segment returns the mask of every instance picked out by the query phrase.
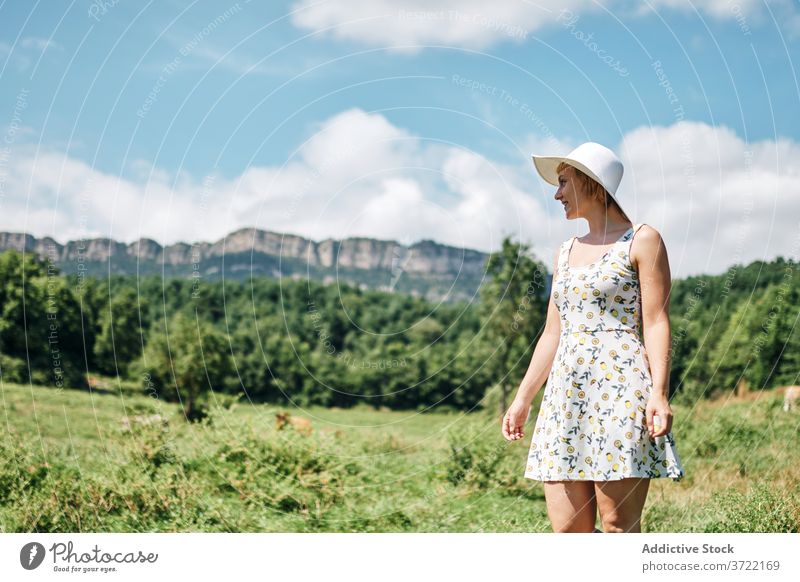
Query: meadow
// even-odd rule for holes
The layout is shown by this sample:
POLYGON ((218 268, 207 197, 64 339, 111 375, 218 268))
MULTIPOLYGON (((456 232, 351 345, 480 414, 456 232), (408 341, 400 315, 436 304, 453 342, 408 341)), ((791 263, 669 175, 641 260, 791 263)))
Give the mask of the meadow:
MULTIPOLYGON (((4 383, 0 387, 0 532, 549 532, 542 484, 522 477, 535 412, 531 414, 523 441, 508 443, 500 436, 499 419, 487 412, 425 412, 311 407, 301 410, 213 397, 209 416, 198 422, 185 422, 180 407, 124 386, 104 392, 50 388, 4 383), (307 436, 290 426, 277 431, 274 413, 283 410, 311 419, 314 431, 307 436), (162 414, 168 423, 131 423, 126 431, 123 416, 162 414)), ((642 520, 642 532, 800 532, 800 411, 782 412, 780 395, 766 392, 760 398, 699 401, 690 405, 673 404, 673 433, 688 475, 679 483, 666 479, 653 480, 642 520)))

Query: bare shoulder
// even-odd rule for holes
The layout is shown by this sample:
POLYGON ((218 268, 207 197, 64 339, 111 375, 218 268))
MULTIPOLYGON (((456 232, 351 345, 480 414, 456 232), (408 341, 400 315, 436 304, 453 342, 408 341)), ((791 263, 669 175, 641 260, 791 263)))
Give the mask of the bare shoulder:
POLYGON ((652 265, 660 260, 660 255, 666 258, 666 249, 665 244, 658 230, 648 224, 643 224, 636 233, 631 244, 630 251, 630 255, 631 261, 636 268, 645 261, 652 265))

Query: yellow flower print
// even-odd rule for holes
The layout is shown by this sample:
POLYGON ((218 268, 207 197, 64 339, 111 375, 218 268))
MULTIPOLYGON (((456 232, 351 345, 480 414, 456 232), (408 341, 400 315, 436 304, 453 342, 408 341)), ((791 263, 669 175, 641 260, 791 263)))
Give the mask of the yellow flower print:
POLYGON ((632 439, 633 437, 633 433, 631 431, 627 431, 629 432, 626 432, 625 437, 628 439, 632 439))
POLYGON ((577 294, 581 291, 579 289, 576 285, 573 289, 574 293, 577 294))
POLYGON ((613 349, 609 351, 609 354, 612 358, 617 356, 617 354, 616 350, 613 350, 613 349))
POLYGON ((627 323, 628 319, 627 316, 622 316, 621 318, 621 322, 623 323, 627 323))
POLYGON ((586 313, 587 320, 588 319, 593 319, 594 315, 593 312, 590 311, 586 313))
POLYGON ((575 449, 575 447, 570 445, 570 446, 567 447, 567 452, 571 454, 574 453, 575 449))
POLYGON ((585 391, 581 390, 578 393, 578 397, 582 399, 585 398, 585 391))
POLYGON ((599 289, 594 289, 593 291, 593 295, 596 297, 600 295, 600 293, 601 293, 599 289))
POLYGON ((605 377, 605 378, 609 380, 612 379, 613 375, 611 372, 608 372, 605 377))
POLYGON ((579 470, 578 473, 579 477, 583 478, 585 477, 585 473, 584 470, 579 470))
MULTIPOLYGON (((592 340, 592 344, 594 345, 598 345, 600 341, 599 338, 595 337, 592 340)), ((602 314, 602 311, 601 312, 602 314)))
POLYGON ((620 375, 618 379, 620 383, 621 382, 625 382, 625 377, 624 375, 620 375))
POLYGON ((585 359, 581 356, 582 357, 578 357, 577 362, 579 365, 583 365, 585 361, 585 359))
POLYGON ((601 400, 607 401, 609 398, 609 394, 607 393, 603 393, 601 397, 603 399, 601 400))
POLYGON ((617 294, 614 298, 614 301, 617 303, 621 303, 623 300, 622 296, 618 295, 617 294))
POLYGON ((600 368, 604 370, 607 369, 607 365, 604 361, 600 363, 600 368))
POLYGON ((622 447, 622 443, 620 439, 616 439, 614 442, 614 446, 617 448, 621 448, 622 447))
POLYGON ((619 313, 617 309, 613 308, 615 309, 611 309, 611 314, 615 317, 617 317, 619 313))
POLYGON ((608 461, 612 461, 613 460, 613 456, 611 452, 607 453, 606 457, 608 461))
POLYGON ((618 463, 614 463, 612 466, 612 470, 616 472, 617 471, 619 470, 619 465, 618 463))
POLYGON ((566 396, 571 398, 573 393, 572 389, 570 388, 569 387, 566 391, 566 396))
POLYGON ((571 411, 567 411, 565 415, 567 419, 571 419, 573 416, 572 412, 571 411))
POLYGON ((624 403, 626 408, 631 408, 632 404, 631 401, 627 400, 626 399, 625 403, 624 403))
POLYGON ((590 456, 586 456, 588 457, 585 457, 584 462, 589 465, 592 465, 593 462, 591 457, 590 456))

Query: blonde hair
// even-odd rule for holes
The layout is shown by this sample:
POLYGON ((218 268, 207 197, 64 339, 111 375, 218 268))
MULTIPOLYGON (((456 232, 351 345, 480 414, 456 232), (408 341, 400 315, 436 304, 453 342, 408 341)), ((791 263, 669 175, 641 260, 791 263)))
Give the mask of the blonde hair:
POLYGON ((560 172, 567 167, 572 167, 576 176, 591 199, 599 201, 605 205, 607 211, 610 206, 614 206, 622 216, 626 216, 622 209, 608 193, 604 187, 598 182, 579 169, 566 162, 560 162, 555 171, 560 172))

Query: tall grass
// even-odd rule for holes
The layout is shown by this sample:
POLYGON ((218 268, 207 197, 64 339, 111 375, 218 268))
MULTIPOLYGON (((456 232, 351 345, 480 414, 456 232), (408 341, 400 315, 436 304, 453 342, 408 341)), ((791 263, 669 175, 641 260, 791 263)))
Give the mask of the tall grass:
MULTIPOLYGON (((541 484, 522 477, 532 426, 528 424, 526 440, 509 444, 500 436, 499 420, 485 415, 322 409, 302 411, 315 424, 312 435, 275 427, 273 406, 212 406, 203 422, 186 423, 177 408, 145 396, 105 395, 4 384, 0 404, 5 422, 0 430, 0 530, 5 532, 166 531, 550 531, 541 484), (131 423, 128 431, 120 420, 125 416, 161 414, 168 422, 131 423)), ((673 407, 676 417, 673 432, 688 475, 679 484, 667 479, 653 480, 643 518, 643 531, 735 532, 800 532, 800 454, 796 447, 800 414, 783 412, 777 397, 766 397, 756 402, 702 403, 693 408, 673 407)))

